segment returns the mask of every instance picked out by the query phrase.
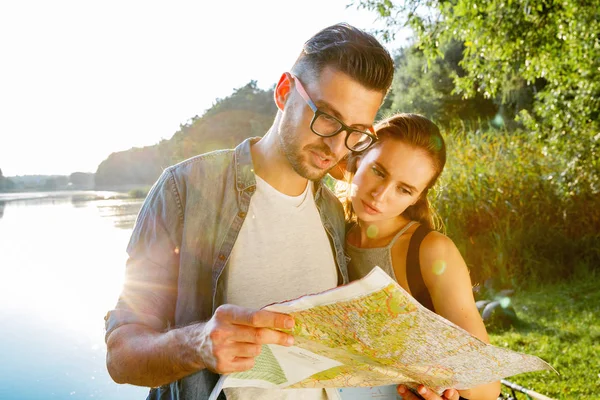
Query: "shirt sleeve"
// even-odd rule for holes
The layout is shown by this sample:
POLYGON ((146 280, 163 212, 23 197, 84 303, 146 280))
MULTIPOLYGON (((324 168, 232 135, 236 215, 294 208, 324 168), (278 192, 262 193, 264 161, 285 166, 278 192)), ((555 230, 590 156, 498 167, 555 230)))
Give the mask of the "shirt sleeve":
POLYGON ((183 217, 181 197, 178 191, 171 169, 166 169, 151 189, 139 213, 127 248, 128 258, 125 271, 125 279, 122 291, 114 309, 109 311, 105 318, 106 339, 117 327, 127 324, 142 324, 158 331, 164 330, 173 324, 177 293, 177 286, 179 271, 179 255, 182 233, 183 217))

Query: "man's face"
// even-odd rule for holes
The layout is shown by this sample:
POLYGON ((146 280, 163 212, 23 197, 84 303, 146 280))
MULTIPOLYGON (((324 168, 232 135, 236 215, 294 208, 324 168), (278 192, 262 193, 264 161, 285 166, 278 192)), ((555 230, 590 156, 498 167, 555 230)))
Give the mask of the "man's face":
MULTIPOLYGON (((313 133, 309 125, 315 114, 293 86, 286 101, 279 127, 280 148, 295 172, 306 179, 319 180, 343 158, 349 152, 344 143, 347 133, 344 131, 335 136, 324 138, 313 133)), ((330 67, 326 67, 322 72, 318 80, 302 82, 309 96, 320 110, 338 118, 347 125, 362 130, 367 130, 372 125, 379 107, 383 101, 384 93, 366 88, 349 76, 330 67)))

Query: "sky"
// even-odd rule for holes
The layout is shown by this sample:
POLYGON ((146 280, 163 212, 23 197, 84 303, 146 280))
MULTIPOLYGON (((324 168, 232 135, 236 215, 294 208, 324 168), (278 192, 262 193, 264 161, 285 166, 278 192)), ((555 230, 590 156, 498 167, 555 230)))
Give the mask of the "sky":
MULTIPOLYGON (((374 12, 346 7, 352 0, 304 0, 300 3, 283 0, 172 1, 166 2, 122 0, 118 1, 64 0, 0 0, 0 168, 5 176, 40 174, 69 174, 73 172, 95 172, 99 164, 113 152, 155 144, 162 139, 170 139, 183 123, 209 109, 216 99, 225 97, 254 79, 260 88, 267 89, 275 84, 282 72, 289 70, 307 39, 322 28, 340 22, 346 22, 368 31, 383 26, 374 12)), ((409 32, 402 32, 393 43, 384 44, 392 53, 406 43, 409 32)))

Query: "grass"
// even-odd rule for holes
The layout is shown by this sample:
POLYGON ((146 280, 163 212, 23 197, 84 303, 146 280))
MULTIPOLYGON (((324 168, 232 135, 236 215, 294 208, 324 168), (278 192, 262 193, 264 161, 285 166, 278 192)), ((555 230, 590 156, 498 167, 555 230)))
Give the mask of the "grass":
MULTIPOLYGON (((512 304, 516 311, 519 321, 516 325, 506 330, 495 330, 488 327, 491 343, 494 345, 537 356, 550 363, 560 374, 548 371, 527 373, 506 378, 510 381, 555 399, 585 399, 598 398, 600 391, 600 281, 598 275, 592 275, 576 277, 570 281, 556 284, 550 284, 528 289, 520 289, 512 298, 512 304)), ((525 394, 517 397, 525 399, 525 394)))

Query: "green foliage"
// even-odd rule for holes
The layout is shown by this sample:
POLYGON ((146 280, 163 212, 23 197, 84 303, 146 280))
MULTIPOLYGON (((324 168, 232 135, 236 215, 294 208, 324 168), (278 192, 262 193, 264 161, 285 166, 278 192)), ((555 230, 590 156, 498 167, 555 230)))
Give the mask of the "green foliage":
POLYGON ((489 340, 494 345, 537 356, 549 363, 558 371, 559 375, 549 371, 526 373, 507 378, 510 381, 555 399, 587 399, 596 398, 599 389, 600 347, 600 292, 597 288, 600 283, 597 274, 588 274, 556 285, 532 286, 526 291, 517 291, 513 297, 513 304, 520 322, 516 327, 503 331, 491 331, 489 340))
POLYGON ((162 159, 158 150, 158 146, 149 146, 142 148, 135 148, 125 151, 113 153, 99 165, 95 175, 95 182, 96 188, 107 188, 137 184, 152 184, 160 174, 163 168, 167 166, 165 160, 162 159))
POLYGON ((46 179, 42 188, 42 190, 47 190, 51 191, 54 190, 58 190, 66 188, 68 184, 68 177, 66 176, 51 176, 46 179))
POLYGON ((14 182, 8 178, 3 176, 2 171, 0 168, 0 192, 13 190, 15 186, 14 182))
POLYGON ((446 225, 447 233, 456 243, 468 265, 474 282, 482 282, 490 277, 519 286, 532 281, 554 281, 568 278, 584 265, 597 270, 600 263, 600 233, 597 228, 600 224, 600 197, 591 195, 564 196, 564 187, 556 179, 567 163, 560 153, 550 153, 542 144, 530 140, 529 135, 521 132, 508 133, 490 130, 473 132, 453 131, 447 133, 448 157, 446 168, 441 177, 442 191, 438 186, 433 203, 446 225))
POLYGON ((80 187, 75 187, 69 183, 69 176, 61 175, 24 175, 18 176, 5 177, 5 179, 0 178, 0 191, 10 192, 33 191, 52 191, 63 190, 80 189, 80 187), (2 184, 4 181, 4 187, 2 184))
POLYGON ((462 76, 457 73, 453 75, 457 93, 470 98, 479 93, 490 99, 499 96, 505 104, 516 94, 528 88, 533 94, 532 109, 517 109, 520 121, 533 133, 532 138, 542 139, 553 151, 560 151, 569 161, 560 172, 564 195, 575 196, 585 193, 600 194, 600 120, 600 0, 585 1, 565 0, 560 2, 543 0, 458 0, 454 1, 434 0, 410 0, 395 4, 388 0, 360 0, 357 7, 375 10, 388 24, 387 36, 391 36, 401 26, 410 25, 417 36, 417 45, 424 53, 429 62, 441 56, 444 46, 456 40, 462 42, 465 48, 461 65, 465 72, 462 76))
MULTIPOLYGON (((273 90, 269 90, 265 91, 258 88, 255 79, 244 86, 234 90, 233 94, 223 99, 217 99, 215 103, 203 116, 208 117, 230 111, 248 111, 254 114, 260 115, 265 114, 275 116, 276 108, 273 98, 273 90)), ((258 132, 262 135, 266 132, 258 132)))
POLYGON ((81 189, 90 189, 94 187, 94 174, 92 173, 75 172, 69 175, 69 184, 72 188, 81 189))
POLYGON ((479 94, 470 99, 465 99, 460 95, 454 93, 455 85, 452 76, 456 74, 464 74, 458 62, 462 59, 462 44, 458 42, 452 42, 446 46, 443 57, 428 63, 423 52, 414 46, 402 49, 395 58, 396 70, 391 92, 391 104, 383 106, 394 112, 413 112, 425 115, 441 125, 449 126, 458 119, 473 122, 490 119, 498 112, 498 108, 493 102, 479 94))
POLYGON ((148 194, 151 188, 151 186, 147 186, 145 187, 144 187, 132 189, 128 192, 128 196, 129 198, 138 199, 144 199, 148 194))

